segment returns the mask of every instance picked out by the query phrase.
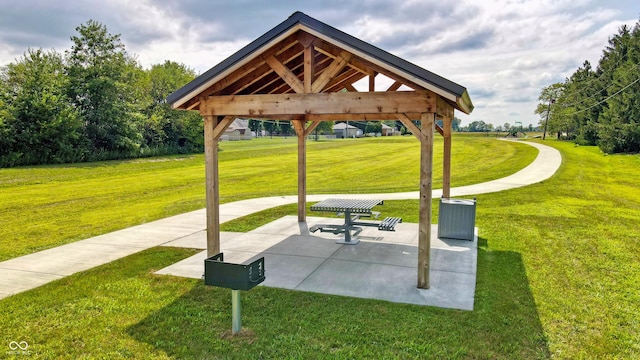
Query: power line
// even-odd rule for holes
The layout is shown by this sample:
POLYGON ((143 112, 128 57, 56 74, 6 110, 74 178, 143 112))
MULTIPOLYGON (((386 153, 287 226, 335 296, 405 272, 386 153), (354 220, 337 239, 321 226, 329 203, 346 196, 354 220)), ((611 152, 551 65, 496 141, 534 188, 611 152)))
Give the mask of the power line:
POLYGON ((609 96, 603 100, 585 109, 577 111, 573 113, 569 114, 570 115, 574 115, 591 109, 603 103, 617 95, 634 84, 640 81, 640 76, 639 78, 629 84, 615 93, 609 96))
MULTIPOLYGON (((606 87, 601 90, 595 91, 596 92, 592 95, 588 97, 578 101, 568 104, 563 104, 563 107, 570 107, 584 102, 595 97, 600 93, 607 90, 613 86, 616 85, 612 79, 612 82, 606 87)), ((640 62, 639 64, 635 64, 635 67, 627 71, 626 75, 630 74, 638 68, 640 67, 640 62)), ((569 96, 577 94, 577 90, 574 94, 570 94, 569 96)), ((581 84, 582 87, 586 86, 586 84, 581 84)), ((597 80, 598 79, 603 76, 601 75, 597 80)), ((591 79, 594 80, 596 79, 591 79)))

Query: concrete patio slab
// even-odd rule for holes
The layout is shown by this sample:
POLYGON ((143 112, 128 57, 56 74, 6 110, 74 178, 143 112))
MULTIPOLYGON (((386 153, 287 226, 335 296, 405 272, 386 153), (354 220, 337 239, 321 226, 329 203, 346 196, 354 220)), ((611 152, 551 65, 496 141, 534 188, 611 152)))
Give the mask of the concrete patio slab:
MULTIPOLYGON (((266 279, 263 286, 406 303, 468 310, 472 310, 475 290, 477 255, 477 232, 475 241, 434 239, 431 254, 431 288, 427 290, 417 288, 417 224, 404 223, 394 232, 379 231, 375 228, 365 228, 359 237, 361 241, 356 245, 346 245, 336 244, 337 235, 326 233, 318 235, 308 233, 308 228, 318 223, 332 223, 341 219, 309 217, 307 223, 299 224, 296 216, 286 216, 273 222, 225 242, 221 246, 225 262, 246 264, 264 256, 266 279)), ((205 251, 156 272, 156 274, 167 274, 200 279, 204 274, 205 251)), ((437 225, 432 225, 432 234, 437 234, 437 225)))

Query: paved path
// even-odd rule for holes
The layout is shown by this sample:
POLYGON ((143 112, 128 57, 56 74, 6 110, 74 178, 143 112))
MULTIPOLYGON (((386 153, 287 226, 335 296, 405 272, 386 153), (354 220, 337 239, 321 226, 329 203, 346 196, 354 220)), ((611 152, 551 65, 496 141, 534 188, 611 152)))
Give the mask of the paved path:
MULTIPOLYGON (((190 212, 79 241, 39 252, 0 262, 0 299, 24 291, 37 287, 57 279, 107 263, 146 249, 191 236, 205 229, 205 209, 190 212)), ((540 149, 537 158, 527 167, 508 177, 483 183, 455 188, 451 188, 451 196, 455 197, 495 192, 516 188, 544 181, 553 175, 561 165, 562 159, 558 151, 550 147, 536 143, 522 142, 540 149)), ((297 196, 280 196, 244 200, 220 205, 221 223, 274 207, 297 202, 297 196)), ((387 200, 419 199, 419 192, 414 192, 371 194, 358 195, 354 194, 335 194, 307 195, 307 201, 314 202, 333 197, 364 198, 373 198, 387 200)), ((433 190, 433 198, 441 197, 441 189, 433 190)))

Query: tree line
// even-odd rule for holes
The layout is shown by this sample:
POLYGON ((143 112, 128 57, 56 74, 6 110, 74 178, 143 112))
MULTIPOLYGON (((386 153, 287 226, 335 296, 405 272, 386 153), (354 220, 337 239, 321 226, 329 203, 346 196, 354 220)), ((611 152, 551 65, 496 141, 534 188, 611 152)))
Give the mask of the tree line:
POLYGON ((558 138, 576 141, 578 144, 597 145, 604 153, 640 153, 640 22, 636 22, 633 28, 623 25, 609 40, 595 69, 587 60, 565 82, 552 84, 542 89, 535 113, 541 115, 540 125, 547 128, 550 133, 555 133, 558 138))
POLYGON ((28 49, 21 58, 0 69, 0 167, 41 164, 78 162, 197 152, 203 151, 203 124, 199 113, 173 110, 165 101, 167 95, 195 78, 195 72, 181 64, 169 61, 143 69, 134 56, 128 55, 119 35, 111 35, 104 24, 91 20, 76 28, 77 34, 71 37, 72 47, 63 54, 54 50, 28 49))

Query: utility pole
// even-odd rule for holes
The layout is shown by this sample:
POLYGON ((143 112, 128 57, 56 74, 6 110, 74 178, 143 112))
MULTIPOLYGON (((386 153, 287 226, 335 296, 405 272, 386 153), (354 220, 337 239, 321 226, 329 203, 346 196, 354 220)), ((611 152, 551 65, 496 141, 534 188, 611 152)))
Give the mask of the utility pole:
POLYGON ((545 124, 544 125, 543 140, 545 140, 546 136, 548 120, 549 119, 550 109, 551 104, 555 102, 556 101, 552 98, 549 99, 548 110, 546 116, 545 124))

